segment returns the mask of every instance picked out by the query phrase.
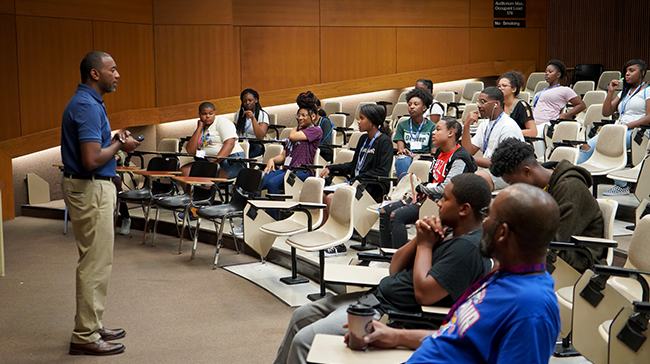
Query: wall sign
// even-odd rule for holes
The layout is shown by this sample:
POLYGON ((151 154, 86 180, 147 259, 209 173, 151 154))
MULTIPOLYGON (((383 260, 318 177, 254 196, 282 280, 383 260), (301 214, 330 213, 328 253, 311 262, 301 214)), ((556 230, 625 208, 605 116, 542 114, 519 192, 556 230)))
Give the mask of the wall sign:
POLYGON ((525 18, 526 16, 525 7, 526 9, 526 1, 524 0, 506 1, 508 0, 494 0, 494 18, 525 18))
POLYGON ((494 20, 494 27, 497 28, 525 28, 526 26, 526 21, 524 20, 494 20))

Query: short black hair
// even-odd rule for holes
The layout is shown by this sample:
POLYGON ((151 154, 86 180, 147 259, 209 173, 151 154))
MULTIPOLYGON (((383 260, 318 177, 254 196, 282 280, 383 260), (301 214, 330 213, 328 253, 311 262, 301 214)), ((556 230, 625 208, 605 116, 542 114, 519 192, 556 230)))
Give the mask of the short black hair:
POLYGON ((216 111, 215 105, 210 102, 204 102, 200 104, 198 109, 200 114, 203 109, 210 108, 214 111, 216 111))
POLYGON ((567 75, 567 70, 565 65, 562 61, 554 59, 555 60, 550 60, 547 65, 548 66, 552 66, 559 72, 560 72, 562 78, 566 77, 567 75))
POLYGON ((489 167, 490 171, 494 176, 499 177, 503 176, 505 174, 510 174, 518 170, 523 163, 529 164, 532 163, 536 163, 536 158, 534 149, 530 144, 512 137, 504 140, 497 146, 491 158, 491 163, 489 167))
POLYGON ((481 91, 481 93, 486 95, 491 98, 491 99, 499 102, 502 107, 503 107, 504 99, 504 95, 502 91, 496 87, 494 86, 490 86, 481 91))
POLYGON ((459 142, 462 135, 462 124, 456 119, 452 117, 448 116, 443 116, 440 120, 439 122, 444 122, 445 125, 448 130, 453 130, 455 134, 455 140, 457 144, 459 142))
POLYGON ((92 69, 100 70, 103 65, 103 57, 111 57, 108 53, 104 52, 97 51, 93 51, 86 54, 82 60, 80 66, 81 82, 85 84, 89 77, 92 69))
POLYGON ((478 175, 471 173, 463 173, 453 177, 451 180, 453 186, 451 191, 459 205, 467 203, 471 206, 474 217, 478 220, 482 219, 481 210, 489 205, 491 201, 491 189, 487 181, 478 175))
POLYGON ((421 83, 431 92, 433 92, 433 84, 432 80, 428 79, 419 79, 415 82, 417 83, 421 83))
POLYGON ((407 103, 411 98, 418 97, 423 102, 424 106, 428 109, 431 105, 433 101, 433 97, 432 93, 428 90, 421 88, 417 88, 417 87, 407 92, 406 97, 407 103))

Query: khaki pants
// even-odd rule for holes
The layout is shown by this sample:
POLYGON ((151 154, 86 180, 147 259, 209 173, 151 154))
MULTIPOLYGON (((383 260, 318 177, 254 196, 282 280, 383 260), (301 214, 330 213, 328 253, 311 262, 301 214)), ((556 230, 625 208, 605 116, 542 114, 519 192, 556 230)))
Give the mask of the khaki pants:
POLYGON ((103 327, 102 322, 109 279, 112 268, 114 236, 113 215, 116 204, 116 189, 112 181, 75 179, 63 177, 62 188, 64 197, 73 226, 79 254, 79 258, 76 273, 76 306, 75 327, 71 339, 71 343, 89 343, 97 340, 101 337, 97 331, 103 327))

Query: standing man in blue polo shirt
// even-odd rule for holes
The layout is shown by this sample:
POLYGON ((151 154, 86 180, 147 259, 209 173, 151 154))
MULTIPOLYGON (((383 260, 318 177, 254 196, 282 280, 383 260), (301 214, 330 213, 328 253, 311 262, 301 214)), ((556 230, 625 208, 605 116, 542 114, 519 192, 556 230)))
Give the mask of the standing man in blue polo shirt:
POLYGON ((79 255, 76 277, 76 309, 75 324, 69 351, 70 355, 109 355, 124 352, 123 344, 107 342, 125 337, 126 333, 123 329, 112 330, 104 328, 102 322, 109 279, 112 268, 114 235, 113 214, 116 204, 116 188, 111 179, 116 173, 115 153, 119 150, 127 152, 133 151, 140 143, 131 137, 129 131, 116 133, 113 137, 102 97, 106 93, 115 92, 119 76, 115 62, 109 54, 95 51, 87 54, 83 59, 80 66, 82 82, 64 110, 62 119, 61 154, 64 167, 62 186, 63 193, 74 229, 79 255))

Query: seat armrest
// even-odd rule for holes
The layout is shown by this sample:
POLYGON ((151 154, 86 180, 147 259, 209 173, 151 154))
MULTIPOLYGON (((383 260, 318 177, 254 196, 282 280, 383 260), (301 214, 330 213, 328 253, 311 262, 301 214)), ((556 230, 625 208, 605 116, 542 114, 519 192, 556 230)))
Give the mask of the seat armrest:
POLYGON ((642 274, 646 275, 650 275, 650 272, 620 267, 601 265, 595 265, 593 270, 595 274, 600 274, 608 276, 613 276, 627 278, 634 278, 642 274))
MULTIPOLYGON (((451 102, 446 105, 454 107, 463 106, 465 105, 465 103, 459 102, 451 102)), ((456 91, 455 94, 457 94, 456 91)))
POLYGON ((272 200, 276 200, 283 201, 287 199, 292 199, 293 197, 293 195, 280 194, 274 194, 268 193, 265 195, 268 199, 272 200))
POLYGON ((538 137, 524 136, 525 141, 527 142, 544 141, 545 139, 546 138, 540 137, 538 137))
POLYGON ((634 309, 634 311, 637 312, 648 315, 650 315, 650 302, 633 301, 634 309))
POLYGON ((309 208, 310 209, 326 209, 327 207, 327 205, 322 203, 306 202, 299 202, 299 205, 297 206, 309 208))
POLYGON ((602 126, 610 124, 614 124, 616 122, 613 120, 602 119, 601 121, 597 121, 593 122, 593 126, 602 126))
POLYGON ((387 101, 377 101, 376 104, 382 106, 392 105, 394 103, 387 101))
POLYGON ((358 251, 357 256, 360 261, 366 261, 368 262, 373 261, 384 262, 388 262, 390 263, 392 259, 392 254, 390 255, 385 255, 374 253, 363 252, 359 252, 358 251))
POLYGON ((345 112, 336 112, 332 114, 337 114, 341 115, 350 116, 350 114, 345 112))
POLYGON ((333 128, 338 131, 350 131, 354 130, 353 128, 349 127, 342 127, 341 126, 333 128))
POLYGON ((589 141, 575 140, 566 140, 566 139, 559 142, 555 142, 554 145, 559 146, 575 146, 585 144, 589 143, 587 142, 589 141))
POLYGON ((303 167, 310 170, 321 169, 326 167, 322 165, 315 165, 305 164, 300 167, 303 167))
POLYGON ((571 236, 570 242, 580 246, 595 248, 614 248, 618 246, 618 244, 616 241, 607 239, 591 237, 581 236, 571 236))

